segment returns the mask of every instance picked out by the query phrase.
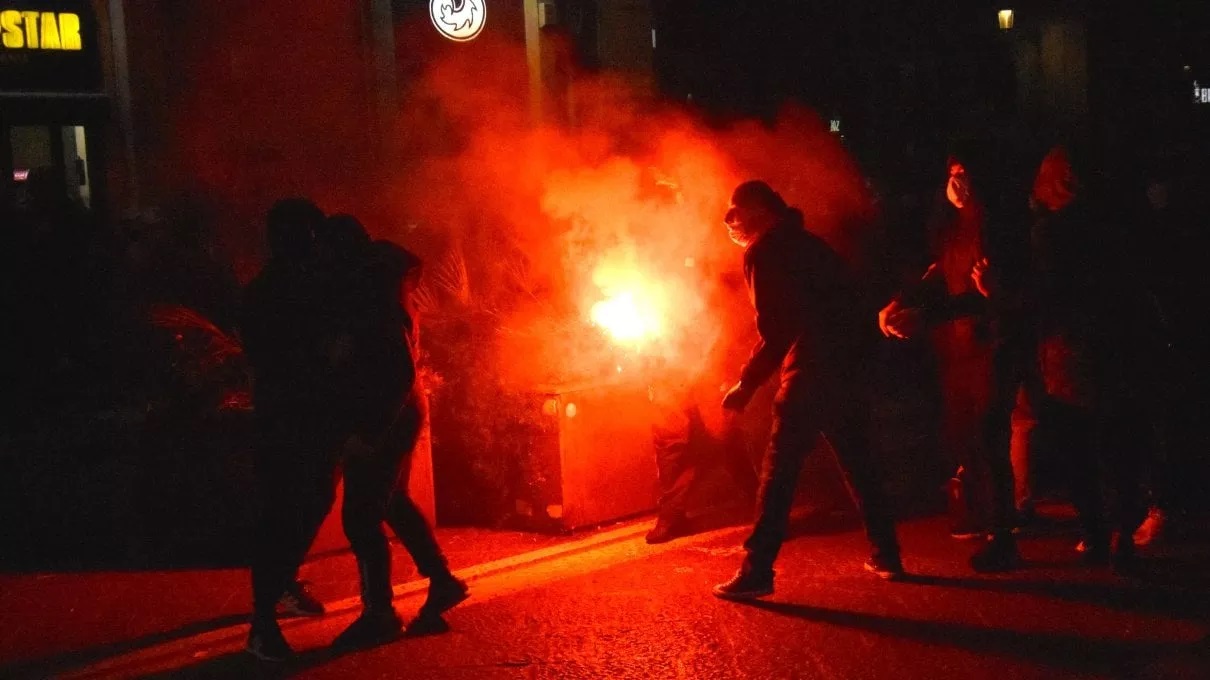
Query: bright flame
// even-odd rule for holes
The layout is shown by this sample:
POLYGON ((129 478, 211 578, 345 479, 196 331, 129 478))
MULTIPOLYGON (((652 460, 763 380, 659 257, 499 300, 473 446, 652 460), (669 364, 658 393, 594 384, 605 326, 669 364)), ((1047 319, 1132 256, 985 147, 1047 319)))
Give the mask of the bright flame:
POLYGON ((602 265, 594 273, 593 280, 607 297, 592 305, 590 316, 593 323, 604 330, 616 341, 622 344, 640 346, 646 341, 657 339, 664 335, 666 329, 667 301, 663 287, 644 279, 638 271, 630 268, 602 265))

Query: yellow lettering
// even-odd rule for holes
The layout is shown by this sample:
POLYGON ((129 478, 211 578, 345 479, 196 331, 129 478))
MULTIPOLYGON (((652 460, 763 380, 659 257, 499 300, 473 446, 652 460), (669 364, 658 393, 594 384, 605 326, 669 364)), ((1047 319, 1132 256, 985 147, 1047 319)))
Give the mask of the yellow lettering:
POLYGON ((0 40, 5 48, 14 49, 19 49, 24 47, 24 36, 21 25, 21 13, 16 10, 5 10, 0 12, 0 31, 2 31, 2 37, 0 40))
POLYGON ((58 23, 53 12, 43 12, 41 16, 41 31, 40 35, 41 45, 43 49, 54 50, 58 50, 62 49, 58 23))
POLYGON ((25 39, 27 44, 30 49, 39 49, 38 21, 39 13, 35 11, 23 11, 21 14, 24 20, 25 34, 25 39))
POLYGON ((63 50, 77 51, 82 49, 81 24, 79 16, 73 13, 60 13, 58 17, 59 34, 63 50))

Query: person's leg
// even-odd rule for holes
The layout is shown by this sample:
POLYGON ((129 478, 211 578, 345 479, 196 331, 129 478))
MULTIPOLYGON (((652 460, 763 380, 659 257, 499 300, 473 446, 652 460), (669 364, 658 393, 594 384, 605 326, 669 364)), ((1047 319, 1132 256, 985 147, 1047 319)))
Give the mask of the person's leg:
POLYGON ((971 566, 977 571, 1004 571, 1016 568, 1020 560, 1012 532, 1016 522, 1013 498, 1013 476, 1010 453, 1011 433, 1011 416, 1023 379, 1024 353, 1010 348, 998 350, 993 360, 988 405, 983 420, 981 444, 976 450, 975 463, 980 490, 987 500, 987 523, 991 539, 971 559, 971 566))
POLYGON ((744 571, 771 575, 773 564, 785 539, 799 476, 807 453, 819 436, 818 426, 810 421, 810 415, 805 405, 779 395, 774 411, 773 425, 769 444, 765 454, 757 505, 757 516, 751 533, 744 543, 745 552, 744 571))
POLYGON ((1081 525, 1086 550, 1085 554, 1090 561, 1108 560, 1110 548, 1110 530, 1105 520, 1101 465, 1097 451, 1093 415, 1084 408, 1074 405, 1051 402, 1045 411, 1052 425, 1053 437, 1057 451, 1061 451, 1064 459, 1063 466, 1068 488, 1081 525))
POLYGON ((867 536, 872 548, 871 564, 880 575, 895 576, 902 572, 899 549, 890 501, 869 445, 868 412, 862 396, 846 396, 831 402, 845 406, 828 419, 823 431, 828 442, 836 454, 855 504, 862 515, 867 536))
POLYGON ((1038 422, 1035 405, 1036 395, 1026 385, 1022 385, 1018 393, 1017 400, 1011 415, 1011 433, 1010 454, 1014 486, 1014 504, 1020 522, 1027 521, 1033 515, 1034 503, 1032 477, 1032 460, 1035 450, 1035 442, 1034 433, 1038 422))
POLYGON ((345 492, 342 513, 343 528, 359 566, 362 604, 364 608, 389 607, 392 597, 390 582, 390 556, 388 544, 382 529, 388 501, 394 485, 394 466, 384 465, 380 453, 369 448, 360 446, 347 452, 344 461, 345 492))
POLYGON ((275 414, 262 413, 258 417, 255 435, 255 473, 258 507, 251 570, 253 613, 246 650, 264 660, 280 660, 292 653, 276 620, 276 606, 301 560, 297 547, 301 541, 299 517, 306 506, 298 492, 299 480, 305 478, 294 457, 299 454, 297 437, 291 436, 290 422, 275 414))
POLYGON ((396 481, 397 462, 384 455, 381 450, 357 441, 347 447, 344 462, 345 493, 342 517, 344 530, 357 561, 361 586, 362 614, 334 640, 333 647, 354 648, 379 644, 392 638, 402 629, 402 623, 394 609, 389 546, 382 529, 388 503, 396 481))
POLYGON ((657 525, 647 536, 647 543, 661 543, 676 537, 686 518, 688 495, 693 483, 696 471, 691 450, 691 418, 684 404, 668 404, 662 405, 657 421, 651 430, 661 494, 658 504, 659 514, 657 525))

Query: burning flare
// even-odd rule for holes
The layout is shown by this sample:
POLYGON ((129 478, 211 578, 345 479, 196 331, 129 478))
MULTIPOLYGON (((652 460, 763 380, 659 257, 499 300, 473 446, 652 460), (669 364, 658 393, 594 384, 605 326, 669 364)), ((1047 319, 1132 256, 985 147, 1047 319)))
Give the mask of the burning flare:
POLYGON ((618 343, 640 347, 647 341, 660 338, 666 331, 667 296, 662 286, 644 278, 636 268, 611 265, 603 265, 598 267, 593 276, 594 282, 606 297, 592 305, 590 317, 593 323, 604 330, 618 343))

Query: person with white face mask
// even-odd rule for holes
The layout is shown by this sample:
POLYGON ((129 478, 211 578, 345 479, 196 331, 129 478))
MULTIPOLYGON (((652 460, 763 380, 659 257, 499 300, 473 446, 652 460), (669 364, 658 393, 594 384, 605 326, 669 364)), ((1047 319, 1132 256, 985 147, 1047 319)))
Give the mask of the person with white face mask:
POLYGON ((802 212, 792 208, 766 183, 752 180, 737 187, 724 221, 732 240, 744 249, 744 272, 755 311, 759 339, 737 383, 724 398, 723 409, 741 413, 760 385, 780 373, 780 387, 774 404, 773 423, 758 500, 758 520, 745 544, 746 558, 732 579, 714 587, 714 594, 725 599, 752 599, 773 593, 773 565, 785 537, 799 471, 821 432, 826 437, 846 475, 856 506, 860 509, 873 553, 864 568, 888 580, 904 574, 888 500, 869 449, 865 368, 875 335, 863 317, 854 278, 845 262, 829 245, 805 229, 802 212))
POLYGON ((938 358, 942 403, 940 435, 943 462, 957 471, 949 486, 951 490, 952 537, 962 539, 983 538, 990 530, 1000 537, 988 557, 978 555, 974 565, 980 571, 997 571, 1014 568, 1019 560, 1011 532, 1000 531, 1000 525, 1016 524, 1011 504, 1011 471, 1008 476, 1009 491, 1008 508, 1002 508, 1004 472, 999 465, 991 465, 990 433, 995 431, 988 422, 994 391, 995 330, 987 299, 979 287, 991 284, 991 276, 982 276, 991 267, 984 241, 987 211, 975 181, 987 181, 986 171, 973 147, 953 153, 947 160, 944 196, 929 226, 931 262, 920 280, 907 288, 882 309, 877 318, 883 336, 905 340, 928 332, 938 358))

